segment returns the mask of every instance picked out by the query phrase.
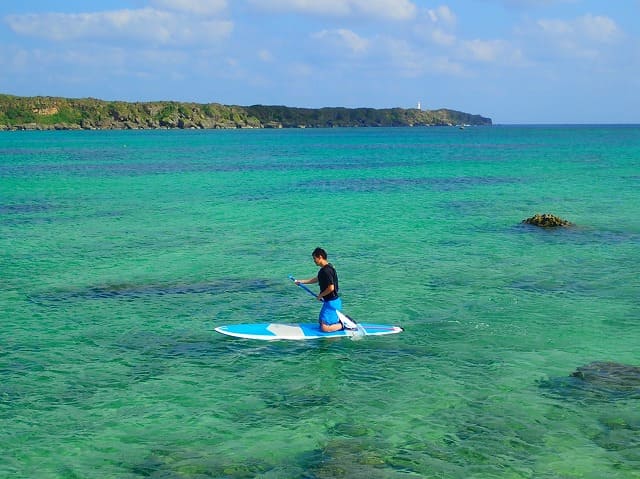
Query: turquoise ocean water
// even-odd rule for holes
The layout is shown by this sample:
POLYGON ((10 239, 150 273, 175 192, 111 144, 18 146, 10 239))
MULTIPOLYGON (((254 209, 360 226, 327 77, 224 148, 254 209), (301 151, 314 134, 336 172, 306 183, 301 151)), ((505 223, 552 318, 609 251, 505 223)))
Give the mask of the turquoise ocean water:
POLYGON ((623 382, 614 374, 589 383, 569 376, 578 368, 600 360, 640 367, 640 126, 498 127, 481 128, 430 128, 206 131, 0 132, 0 477, 15 478, 460 478, 640 478, 640 378, 623 382), (357 320, 402 325, 406 332, 390 337, 299 342, 256 342, 220 336, 212 328, 231 323, 316 321, 319 304, 286 279, 288 274, 307 278, 317 272, 309 254, 317 246, 323 246, 339 272, 345 311, 357 320), (521 225, 522 219, 548 211, 576 223, 573 228, 547 231, 521 225))

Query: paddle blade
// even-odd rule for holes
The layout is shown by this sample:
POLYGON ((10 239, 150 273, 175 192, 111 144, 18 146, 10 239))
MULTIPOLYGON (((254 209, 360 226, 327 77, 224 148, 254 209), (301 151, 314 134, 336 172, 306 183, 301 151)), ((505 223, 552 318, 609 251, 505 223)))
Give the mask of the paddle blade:
POLYGON ((351 337, 355 340, 360 339, 366 335, 366 332, 364 328, 358 324, 348 316, 340 311, 336 311, 337 314, 340 321, 343 325, 344 329, 354 332, 351 337))
POLYGON ((358 329, 357 328, 357 324, 349 317, 345 314, 340 311, 336 311, 338 318, 343 325, 345 329, 354 330, 358 329))

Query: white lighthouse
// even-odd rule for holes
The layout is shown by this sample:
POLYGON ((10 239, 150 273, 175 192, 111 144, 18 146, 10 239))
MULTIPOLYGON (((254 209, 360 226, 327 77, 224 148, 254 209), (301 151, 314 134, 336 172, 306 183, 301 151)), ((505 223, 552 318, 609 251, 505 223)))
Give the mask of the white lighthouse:
POLYGON ((421 103, 419 100, 417 104, 417 109, 420 110, 421 110, 421 103))

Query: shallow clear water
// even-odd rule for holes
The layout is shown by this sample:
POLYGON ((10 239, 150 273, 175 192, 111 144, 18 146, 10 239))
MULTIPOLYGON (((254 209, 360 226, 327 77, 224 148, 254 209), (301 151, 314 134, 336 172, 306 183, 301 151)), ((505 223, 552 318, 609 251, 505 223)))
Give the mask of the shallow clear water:
POLYGON ((210 131, 0 132, 0 429, 0 476, 54 478, 346 477, 351 478, 639 478, 640 472, 640 377, 623 384, 613 374, 604 385, 569 377, 576 368, 601 360, 640 367, 640 279, 640 127, 531 127, 210 131), (309 253, 322 245, 339 272, 345 311, 358 320, 402 325, 407 331, 397 336, 351 340, 264 343, 221 337, 212 328, 229 323, 316 321, 319 305, 287 279, 288 274, 306 278, 317 272, 309 253), (524 218, 548 211, 576 223, 570 229, 542 230, 520 224, 524 218))

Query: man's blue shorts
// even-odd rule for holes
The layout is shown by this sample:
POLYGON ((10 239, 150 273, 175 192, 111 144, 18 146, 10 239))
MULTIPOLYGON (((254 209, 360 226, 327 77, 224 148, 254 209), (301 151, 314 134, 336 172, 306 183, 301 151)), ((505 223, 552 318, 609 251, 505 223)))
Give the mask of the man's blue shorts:
POLYGON ((330 301, 324 301, 324 302, 319 315, 319 321, 327 325, 333 325, 339 323, 339 319, 337 315, 336 310, 342 309, 342 303, 340 297, 330 301))

